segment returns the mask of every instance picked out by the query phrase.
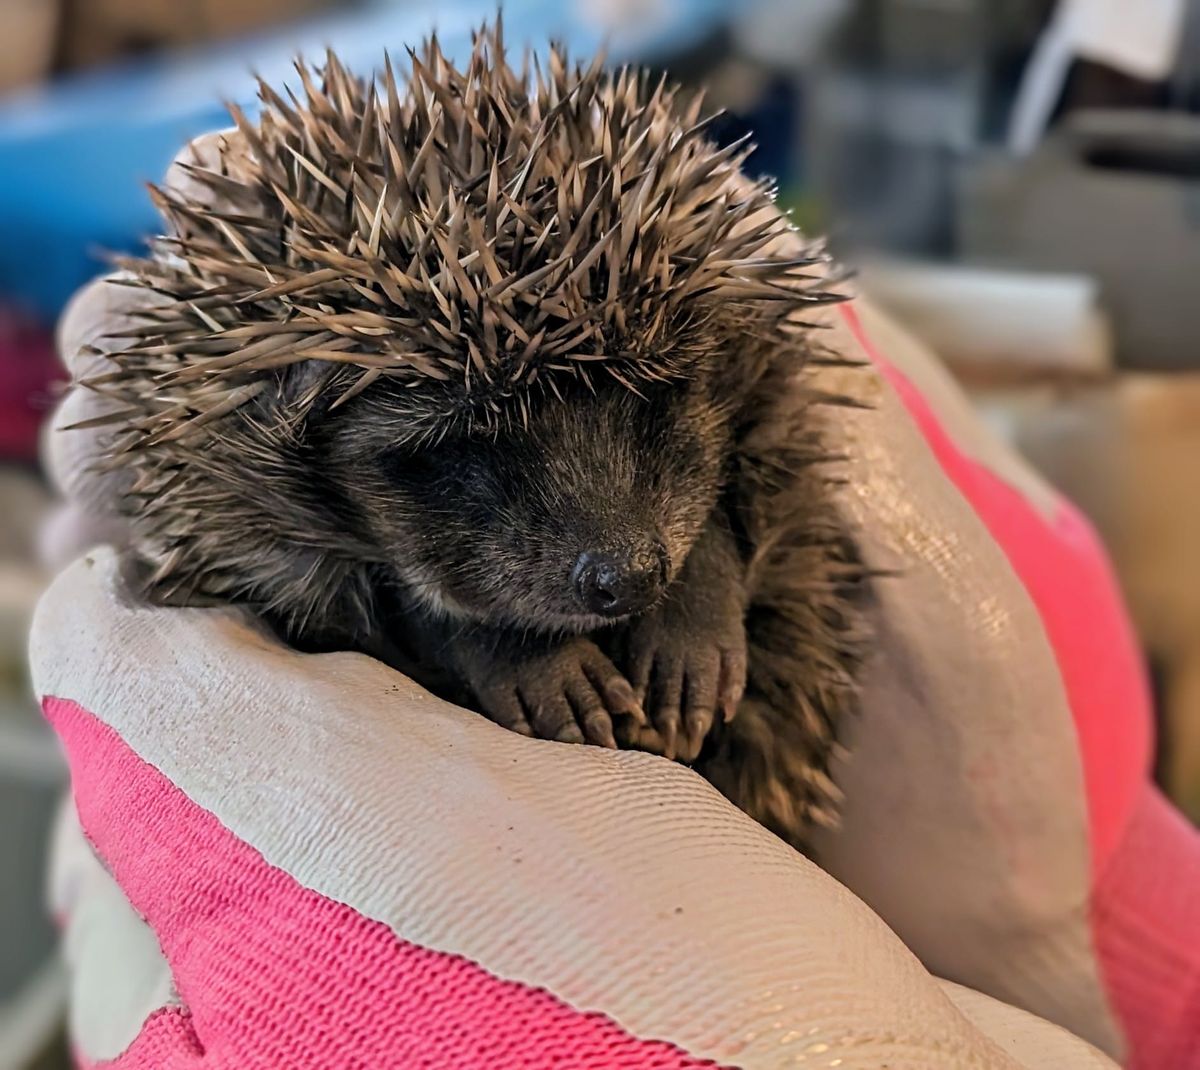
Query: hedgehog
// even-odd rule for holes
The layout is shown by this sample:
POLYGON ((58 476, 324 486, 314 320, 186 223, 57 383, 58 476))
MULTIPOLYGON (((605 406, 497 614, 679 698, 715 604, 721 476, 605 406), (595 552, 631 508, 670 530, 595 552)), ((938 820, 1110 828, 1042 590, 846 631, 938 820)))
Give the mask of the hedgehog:
POLYGON ((298 61, 295 91, 258 82, 261 106, 251 119, 235 106, 215 160, 187 163, 188 183, 150 190, 166 226, 142 256, 120 259, 116 283, 145 291, 135 325, 103 353, 102 368, 79 385, 106 398, 100 469, 120 476, 113 506, 130 534, 131 575, 145 597, 161 605, 241 605, 302 651, 356 650, 386 661, 437 693, 514 731, 548 740, 647 750, 691 766, 747 813, 801 848, 814 824, 834 822, 839 794, 830 773, 868 636, 862 609, 870 578, 837 505, 819 406, 847 401, 815 390, 808 369, 825 361, 809 310, 842 299, 841 276, 822 246, 803 238, 776 206, 774 187, 746 175, 747 140, 719 146, 702 96, 641 70, 573 62, 560 45, 510 64, 499 20, 479 30, 465 70, 452 65, 433 36, 409 56, 411 73, 356 77, 330 52, 319 67, 298 61))

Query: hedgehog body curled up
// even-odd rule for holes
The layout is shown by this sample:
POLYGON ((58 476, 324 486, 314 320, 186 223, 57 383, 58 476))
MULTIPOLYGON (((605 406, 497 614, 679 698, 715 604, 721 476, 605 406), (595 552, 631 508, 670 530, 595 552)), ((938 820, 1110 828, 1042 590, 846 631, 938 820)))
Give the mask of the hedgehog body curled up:
POLYGON ((319 72, 298 65, 303 92, 284 96, 263 84, 260 115, 236 118, 216 160, 191 167, 186 189, 154 191, 168 231, 144 258, 125 261, 119 281, 145 292, 137 324, 82 387, 106 395, 103 467, 117 475, 139 583, 159 603, 246 605, 302 650, 358 649, 382 658, 504 726, 543 738, 645 748, 690 763, 747 812, 794 843, 832 814, 836 792, 827 771, 864 643, 859 604, 867 584, 853 541, 837 518, 804 370, 814 346, 804 310, 834 300, 826 258, 787 226, 766 187, 742 175, 743 146, 715 147, 696 101, 637 72, 574 67, 556 49, 546 67, 508 64, 498 27, 481 32, 466 70, 456 70, 431 42, 413 60, 409 79, 358 80, 331 55, 319 72))

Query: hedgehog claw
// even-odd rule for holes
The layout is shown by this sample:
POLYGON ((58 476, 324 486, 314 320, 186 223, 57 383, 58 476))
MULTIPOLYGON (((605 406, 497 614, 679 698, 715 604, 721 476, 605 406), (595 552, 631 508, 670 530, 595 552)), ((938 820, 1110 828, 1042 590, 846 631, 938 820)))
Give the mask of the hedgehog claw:
POLYGON ((627 744, 663 754, 669 758, 687 763, 696 761, 717 718, 727 723, 735 713, 745 687, 746 669, 745 634, 740 612, 726 620, 695 612, 689 614, 684 606, 667 602, 659 610, 631 625, 626 644, 626 661, 636 694, 644 700, 653 734, 629 733, 627 744))
POLYGON ((631 686, 602 651, 587 639, 578 638, 550 647, 515 646, 504 650, 485 644, 471 644, 460 638, 459 654, 481 712, 499 724, 526 735, 563 742, 588 743, 612 749, 617 747, 613 718, 623 718, 640 725, 647 720, 631 686))

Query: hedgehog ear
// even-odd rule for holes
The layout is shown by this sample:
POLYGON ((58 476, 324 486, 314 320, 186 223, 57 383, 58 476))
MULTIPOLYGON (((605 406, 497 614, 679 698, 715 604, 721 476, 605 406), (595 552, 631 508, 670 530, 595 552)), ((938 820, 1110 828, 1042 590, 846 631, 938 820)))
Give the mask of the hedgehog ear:
POLYGON ((279 382, 279 397, 284 407, 299 409, 309 413, 323 412, 328 409, 332 401, 331 392, 325 389, 337 368, 325 361, 313 359, 300 361, 287 365, 281 370, 279 382))

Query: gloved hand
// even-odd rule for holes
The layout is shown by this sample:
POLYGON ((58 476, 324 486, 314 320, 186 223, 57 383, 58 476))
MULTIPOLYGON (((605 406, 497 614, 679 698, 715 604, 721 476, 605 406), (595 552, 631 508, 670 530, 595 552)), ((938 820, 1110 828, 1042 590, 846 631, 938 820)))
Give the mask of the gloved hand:
POLYGON ((871 396, 876 408, 847 422, 847 504, 872 561, 895 566, 899 579, 879 585, 877 653, 864 681, 863 714, 845 737, 851 760, 836 775, 847 796, 840 830, 817 841, 823 865, 878 911, 929 968, 1065 1025, 1136 1068, 1200 1067, 1200 835, 1162 798, 1149 779, 1152 744, 1149 689, 1127 616, 1103 550, 1085 520, 985 429, 933 356, 867 305, 836 326, 835 350, 866 355, 884 380, 871 396))
POLYGON ((654 756, 526 739, 426 694, 394 671, 359 654, 303 655, 285 649, 234 611, 150 608, 130 602, 113 551, 99 548, 63 572, 39 608, 33 639, 36 686, 70 763, 78 821, 100 862, 79 851, 60 866, 59 899, 72 955, 74 1043, 90 1061, 116 1058, 117 1069, 207 1066, 243 1070, 445 1067, 776 1067, 804 1062, 825 1067, 1104 1067, 1108 1061, 1064 1031, 981 996, 937 983, 877 917, 843 887, 732 807, 694 773, 654 756))

